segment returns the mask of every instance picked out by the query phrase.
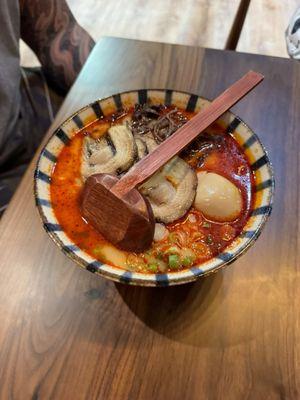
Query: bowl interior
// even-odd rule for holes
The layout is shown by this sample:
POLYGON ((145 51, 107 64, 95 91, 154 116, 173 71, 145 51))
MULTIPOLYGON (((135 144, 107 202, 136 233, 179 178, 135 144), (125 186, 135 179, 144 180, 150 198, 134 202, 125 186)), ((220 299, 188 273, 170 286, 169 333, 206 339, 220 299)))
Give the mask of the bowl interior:
POLYGON ((193 94, 169 90, 157 89, 155 90, 141 90, 122 93, 97 101, 81 109, 64 122, 54 133, 40 154, 35 173, 35 199, 44 227, 50 236, 66 255, 70 257, 82 267, 92 272, 120 282, 148 286, 165 286, 184 283, 192 281, 203 275, 207 275, 232 262, 245 252, 255 241, 261 232, 267 218, 271 211, 274 185, 273 172, 266 151, 257 136, 243 121, 230 112, 225 113, 218 121, 229 133, 231 133, 242 148, 248 159, 255 177, 255 199, 253 211, 242 232, 221 254, 200 265, 178 272, 163 274, 148 274, 131 272, 99 262, 74 244, 64 232, 56 218, 51 204, 50 191, 51 174, 58 156, 62 149, 79 130, 103 116, 108 115, 123 107, 131 107, 138 103, 144 104, 147 100, 154 104, 161 104, 172 105, 188 111, 198 111, 210 104, 208 100, 193 94))

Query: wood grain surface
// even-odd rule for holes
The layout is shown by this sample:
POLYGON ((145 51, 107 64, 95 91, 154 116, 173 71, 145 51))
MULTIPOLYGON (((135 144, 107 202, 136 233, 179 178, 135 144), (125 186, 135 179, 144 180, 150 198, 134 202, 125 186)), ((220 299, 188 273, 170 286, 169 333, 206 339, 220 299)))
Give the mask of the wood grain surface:
MULTIPOLYGON (((90 34, 96 41, 105 36, 121 37, 125 38, 191 45, 198 45, 220 49, 224 48, 241 0, 129 0, 116 0, 112 1, 104 0, 66 0, 78 21, 90 34)), ((21 41, 21 63, 25 66, 39 65, 38 61, 25 43, 21 41)))
POLYGON ((238 51, 283 57, 289 57, 286 49, 285 32, 292 16, 296 10, 300 5, 299 0, 289 0, 285 1, 271 0, 251 0, 250 4, 237 46, 238 51))
POLYGON ((241 258, 226 269, 192 284, 167 288, 148 288, 130 287, 105 280, 79 268, 63 255, 43 230, 34 203, 32 190, 33 163, 29 169, 0 225, 0 399, 131 399, 238 399, 271 400, 300 398, 300 280, 300 197, 299 188, 300 64, 289 60, 214 50, 103 38, 97 45, 56 118, 55 126, 78 108, 94 99, 124 90, 151 87, 165 87, 189 91, 212 98, 251 68, 265 75, 264 82, 233 109, 260 135, 267 148, 275 170, 276 190, 273 214, 257 243, 241 258))
POLYGON ((81 198, 81 204, 82 216, 101 233, 104 238, 120 249, 137 253, 148 250, 153 242, 155 226, 155 221, 152 208, 149 202, 137 189, 133 188, 130 191, 123 194, 113 191, 120 180, 114 175, 100 173, 89 176, 85 182, 81 198))
POLYGON ((104 36, 116 36, 134 39, 148 40, 189 45, 200 45, 210 47, 223 48, 235 17, 240 0, 160 0, 156 1, 148 0, 116 0, 112 1, 102 0, 88 0, 84 2, 76 0, 68 0, 71 9, 80 23, 85 27, 97 41, 104 36))

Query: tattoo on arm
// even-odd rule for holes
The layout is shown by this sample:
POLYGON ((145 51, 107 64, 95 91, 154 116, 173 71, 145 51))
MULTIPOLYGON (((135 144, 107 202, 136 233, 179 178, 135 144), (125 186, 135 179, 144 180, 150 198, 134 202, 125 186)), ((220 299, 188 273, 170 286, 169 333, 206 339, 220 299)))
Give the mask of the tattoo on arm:
POLYGON ((42 65, 43 70, 49 83, 61 92, 64 93, 69 89, 83 65, 94 45, 94 41, 84 29, 78 24, 70 10, 65 0, 20 0, 21 16, 21 37, 36 53, 42 65))

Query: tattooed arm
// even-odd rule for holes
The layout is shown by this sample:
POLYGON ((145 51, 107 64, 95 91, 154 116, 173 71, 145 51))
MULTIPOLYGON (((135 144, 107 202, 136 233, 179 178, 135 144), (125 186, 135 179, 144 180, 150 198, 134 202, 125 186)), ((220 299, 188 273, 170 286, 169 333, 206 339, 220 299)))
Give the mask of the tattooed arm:
POLYGON ((62 93, 66 93, 74 81, 94 45, 94 41, 84 29, 78 25, 65 0, 20 0, 21 20, 21 37, 32 49, 35 52, 39 59, 48 82, 62 93))

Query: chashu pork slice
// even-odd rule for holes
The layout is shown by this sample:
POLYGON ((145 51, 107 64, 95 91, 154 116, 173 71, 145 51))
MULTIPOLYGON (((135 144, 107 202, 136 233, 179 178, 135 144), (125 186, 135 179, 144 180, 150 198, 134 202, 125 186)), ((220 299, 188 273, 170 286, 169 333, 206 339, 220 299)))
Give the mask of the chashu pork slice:
POLYGON ((183 160, 177 156, 170 160, 167 164, 144 183, 140 187, 141 192, 147 197, 151 205, 156 220, 165 223, 170 223, 182 217, 190 208, 195 198, 197 186, 197 177, 195 171, 183 160))
POLYGON ((137 155, 138 160, 142 159, 143 157, 147 155, 147 148, 145 142, 139 137, 135 137, 135 141, 137 146, 137 155))
POLYGON ((99 139, 95 140, 88 136, 84 137, 83 150, 82 165, 81 169, 82 175, 85 179, 91 175, 98 173, 119 174, 128 170, 136 160, 137 154, 137 147, 131 131, 125 124, 123 125, 115 125, 108 129, 108 133, 99 139))
POLYGON ((140 160, 154 150, 158 145, 155 140, 151 134, 146 134, 144 135, 135 135, 134 138, 137 146, 138 154, 138 159, 140 160))

